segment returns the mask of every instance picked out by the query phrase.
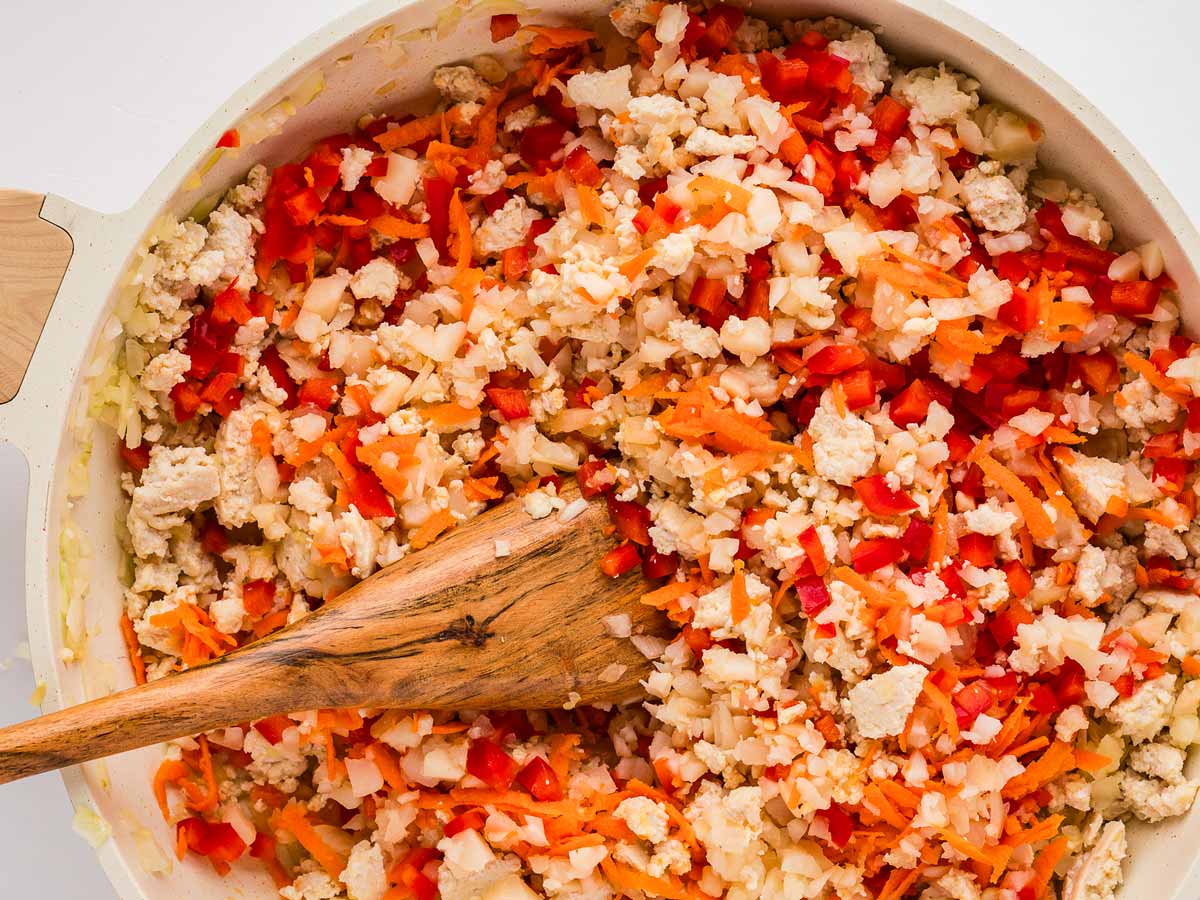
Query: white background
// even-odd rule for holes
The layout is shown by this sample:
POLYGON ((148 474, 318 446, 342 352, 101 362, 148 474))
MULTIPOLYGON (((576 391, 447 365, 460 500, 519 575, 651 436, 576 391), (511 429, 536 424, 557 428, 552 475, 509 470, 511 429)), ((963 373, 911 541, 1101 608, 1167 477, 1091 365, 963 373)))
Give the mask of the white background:
MULTIPOLYGON (((102 211, 119 211, 131 205, 190 135, 228 95, 294 43, 356 4, 350 0, 206 0, 202 4, 140 0, 20 2, 1 0, 6 42, 0 65, 0 185, 54 193, 102 211)), ((1069 80, 1131 137, 1195 221, 1200 221, 1200 182, 1193 178, 1200 128, 1195 92, 1200 73, 1195 37, 1200 26, 1200 3, 1183 0, 956 0, 957 4, 1016 40, 1069 80)), ((71 832, 67 797, 56 776, 0 787, 0 864, 6 896, 98 900, 114 896, 89 848, 71 832)), ((22 563, 25 471, 17 453, 0 443, 0 613, 0 660, 5 662, 25 633, 22 563)), ((34 687, 29 665, 18 659, 0 673, 0 725, 32 715, 28 699, 34 687)))

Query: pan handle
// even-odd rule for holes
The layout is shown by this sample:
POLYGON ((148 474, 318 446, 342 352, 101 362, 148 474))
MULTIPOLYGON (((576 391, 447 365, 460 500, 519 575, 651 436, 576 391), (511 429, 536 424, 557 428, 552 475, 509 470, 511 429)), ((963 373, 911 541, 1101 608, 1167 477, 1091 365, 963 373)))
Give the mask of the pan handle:
POLYGON ((73 253, 73 242, 69 233, 41 216, 45 195, 17 190, 0 190, 0 404, 9 402, 18 392, 73 253))

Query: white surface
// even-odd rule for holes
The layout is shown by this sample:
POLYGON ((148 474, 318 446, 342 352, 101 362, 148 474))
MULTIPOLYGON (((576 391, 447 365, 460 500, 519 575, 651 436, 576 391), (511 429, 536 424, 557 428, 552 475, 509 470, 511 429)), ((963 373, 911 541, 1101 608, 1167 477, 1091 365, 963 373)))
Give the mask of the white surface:
MULTIPOLYGON (((356 5, 348 0, 260 0, 250 6, 233 0, 210 0, 202 6, 123 0, 119 3, 9 6, 5 16, 8 33, 23 37, 0 58, 0 111, 7 140, 0 142, 0 185, 53 192, 105 212, 129 206, 202 120, 253 73, 325 21, 356 5)), ((1200 63, 1189 44, 1200 20, 1200 7, 1189 0, 1157 0, 1141 4, 1133 17, 1125 0, 955 0, 961 6, 1012 37, 1055 68, 1111 117, 1143 152, 1195 220, 1200 220, 1200 184, 1189 178, 1200 126, 1179 101, 1200 75, 1200 63)), ((65 793, 55 776, 0 788, 0 870, 6 873, 6 895, 48 898, 103 898, 113 896, 88 847, 71 833, 65 793)), ((6 603, 0 609, 0 669, 24 635, 21 563, 25 472, 18 455, 0 444, 0 583, 8 587, 6 603)), ((0 674, 0 724, 29 717, 33 681, 27 664, 18 660, 0 674)))

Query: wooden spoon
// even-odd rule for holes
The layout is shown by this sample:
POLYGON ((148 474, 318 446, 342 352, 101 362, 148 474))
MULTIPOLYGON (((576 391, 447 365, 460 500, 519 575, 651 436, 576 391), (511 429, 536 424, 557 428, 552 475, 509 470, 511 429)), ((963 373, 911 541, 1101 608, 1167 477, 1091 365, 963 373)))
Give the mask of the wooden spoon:
MULTIPOLYGON (((593 503, 567 523, 556 514, 534 521, 517 501, 508 501, 478 516, 428 547, 371 576, 295 624, 210 663, 0 731, 0 783, 167 740, 277 714, 319 708, 487 709, 560 707, 569 702, 614 701, 637 696, 649 664, 629 640, 612 638, 602 620, 612 614, 629 614, 635 632, 662 633, 666 622, 637 599, 649 587, 638 572, 611 579, 598 570, 597 561, 612 546, 604 504, 593 503), (496 554, 507 543, 508 556, 496 554)), ((569 503, 580 495, 573 482, 561 494, 569 503)))

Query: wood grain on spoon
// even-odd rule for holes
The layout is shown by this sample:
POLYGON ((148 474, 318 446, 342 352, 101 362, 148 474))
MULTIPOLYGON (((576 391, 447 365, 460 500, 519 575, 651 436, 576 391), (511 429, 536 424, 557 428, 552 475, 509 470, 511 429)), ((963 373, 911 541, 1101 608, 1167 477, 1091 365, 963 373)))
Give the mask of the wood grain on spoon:
MULTIPOLYGON (((612 701, 637 695, 649 664, 629 641, 609 636, 604 617, 627 612, 636 631, 662 632, 663 619, 637 600, 649 587, 636 572, 612 580, 599 571, 596 560, 613 546, 604 504, 592 503, 576 518, 564 523, 557 514, 533 521, 517 501, 508 501, 462 525, 442 539, 369 578, 295 624, 213 662, 94 701, 0 730, 0 783, 175 738, 276 714, 319 708, 384 707, 430 709, 555 708, 578 696, 579 702, 612 701), (614 682, 598 677, 613 665, 626 667, 614 682), (496 541, 509 544, 509 556, 496 557, 496 541)), ((568 501, 580 495, 573 482, 562 491, 568 501)))

